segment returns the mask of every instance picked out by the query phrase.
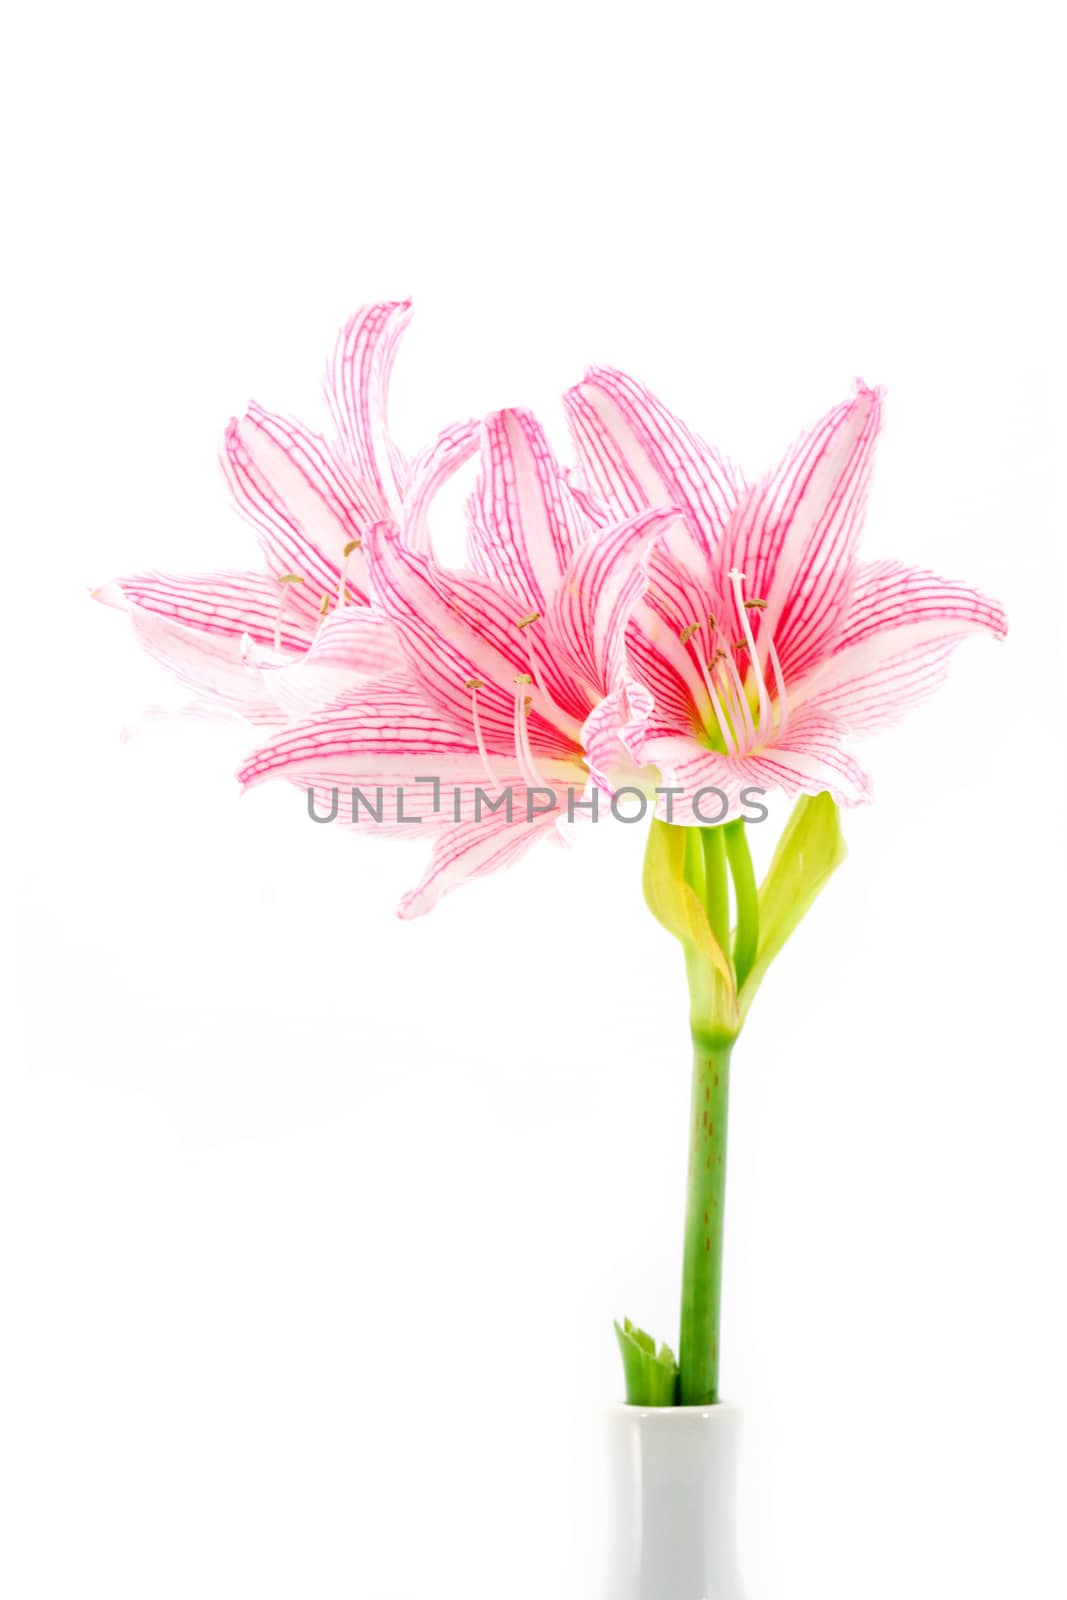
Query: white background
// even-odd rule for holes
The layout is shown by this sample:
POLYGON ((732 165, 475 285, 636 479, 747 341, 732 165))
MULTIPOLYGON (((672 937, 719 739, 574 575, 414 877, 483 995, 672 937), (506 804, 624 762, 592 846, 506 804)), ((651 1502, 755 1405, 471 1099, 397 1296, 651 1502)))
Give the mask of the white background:
POLYGON ((675 1335, 689 1057, 680 958, 641 906, 638 829, 596 828, 575 855, 547 850, 408 926, 391 915, 421 852, 308 826, 300 797, 278 787, 238 801, 231 772, 247 740, 193 723, 119 742, 122 726, 175 693, 87 588, 130 568, 243 565, 253 539, 227 507, 214 459, 221 424, 249 397, 318 420, 320 373, 337 325, 364 299, 414 293, 418 314, 396 370, 394 429, 410 449, 445 420, 516 402, 544 408, 595 359, 630 367, 755 472, 861 375, 890 389, 867 545, 980 583, 1009 605, 1010 641, 965 645, 941 698, 868 753, 878 800, 846 823, 852 856, 768 982, 735 1058, 723 1389, 747 1409, 740 1531, 752 1600, 1064 1596, 1064 1246, 1062 502, 1057 506, 1055 144, 1062 138, 1051 6, 784 4, 779 6, 223 4, 23 8, 7 53, 5 368, 6 906, 13 911, 0 1173, 3 1517, 0 1588, 8 1600, 364 1600, 587 1600, 596 1593, 599 1409, 620 1390, 610 1319, 626 1311, 666 1339, 675 1335))

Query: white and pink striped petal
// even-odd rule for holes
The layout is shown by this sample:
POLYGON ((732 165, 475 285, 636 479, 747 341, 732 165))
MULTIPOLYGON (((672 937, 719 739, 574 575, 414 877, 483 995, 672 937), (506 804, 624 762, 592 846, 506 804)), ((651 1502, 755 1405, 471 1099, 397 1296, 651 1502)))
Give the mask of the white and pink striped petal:
POLYGON ((583 473, 589 484, 620 518, 648 506, 674 505, 684 511, 707 559, 712 559, 743 486, 739 471, 668 409, 643 384, 619 370, 596 366, 588 371, 583 382, 566 393, 564 402, 583 473))
POLYGON ((929 697, 943 681, 956 646, 971 633, 986 632, 1003 639, 1008 625, 1002 606, 972 587, 890 560, 861 565, 833 652, 825 657, 794 694, 795 703, 807 703, 836 717, 854 735, 871 734, 893 725, 913 707, 929 697))
POLYGON ((648 583, 647 558, 654 543, 680 519, 674 508, 643 510, 586 541, 574 555, 548 611, 549 634, 556 653, 588 687, 593 696, 603 695, 616 685, 625 667, 625 634, 634 608, 648 583))
POLYGON ((514 594, 530 610, 544 611, 586 536, 585 520, 538 422, 528 410, 514 409, 492 413, 482 424, 479 478, 468 502, 471 560, 476 570, 514 594))
POLYGON ((479 575, 445 570, 407 546, 390 526, 382 523, 373 533, 366 547, 376 601, 393 623, 410 668, 436 703, 470 726, 474 696, 478 718, 492 749, 508 745, 514 736, 516 698, 534 702, 527 720, 532 746, 560 754, 575 749, 578 727, 589 709, 565 674, 559 672, 552 659, 531 659, 531 645, 518 602, 479 575))
POLYGON ((398 519, 407 483, 407 464, 388 433, 388 401, 389 385, 398 345, 413 313, 410 300, 393 302, 380 302, 361 307, 339 334, 327 383, 327 399, 342 441, 362 481, 373 487, 388 513, 398 519))
POLYGON ((771 632, 786 682, 803 674, 820 658, 839 629, 851 589, 858 542, 866 506, 874 449, 881 423, 881 392, 858 385, 855 397, 830 411, 815 427, 804 433, 775 470, 745 493, 728 530, 726 567, 743 574, 745 598, 765 604, 760 631, 771 632))
POLYGON ((174 677, 216 707, 239 714, 256 725, 271 725, 285 720, 276 702, 265 690, 256 671, 246 662, 244 642, 237 633, 204 630, 179 620, 176 615, 152 610, 130 598, 117 582, 94 592, 96 598, 126 612, 135 634, 146 653, 170 671, 174 677))

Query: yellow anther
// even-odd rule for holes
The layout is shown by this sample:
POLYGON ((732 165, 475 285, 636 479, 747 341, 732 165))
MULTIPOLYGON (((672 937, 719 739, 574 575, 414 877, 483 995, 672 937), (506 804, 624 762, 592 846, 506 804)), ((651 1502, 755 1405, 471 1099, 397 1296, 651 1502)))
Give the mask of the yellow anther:
POLYGON ((743 638, 734 642, 733 647, 735 650, 740 649, 748 649, 748 643, 746 639, 743 638))
POLYGON ((522 684, 527 685, 532 684, 533 680, 531 674, 520 674, 515 677, 513 681, 517 684, 522 684))
POLYGON ((745 609, 754 610, 760 610, 765 609, 767 605, 767 601, 763 599, 748 599, 743 602, 745 609))
POLYGON ((515 624, 517 628, 524 629, 541 619, 541 612, 535 611, 521 619, 515 624))
POLYGON ((471 690, 475 690, 485 686, 484 681, 476 678, 471 678, 466 680, 465 687, 471 690))
POLYGON ((287 573, 279 576, 277 581, 282 584, 302 584, 305 580, 303 576, 297 573, 287 573))
POLYGON ((709 614, 708 619, 708 623, 709 627, 713 632, 717 630, 718 625, 713 614, 709 614))
POLYGON ((319 617, 324 617, 332 601, 332 595, 324 593, 320 604, 319 613, 319 617))
POLYGON ((357 537, 347 542, 343 548, 342 555, 346 559, 356 550, 362 547, 362 539, 357 537))
POLYGON ((689 625, 681 631, 679 637, 681 642, 684 646, 698 631, 699 625, 694 623, 689 625))

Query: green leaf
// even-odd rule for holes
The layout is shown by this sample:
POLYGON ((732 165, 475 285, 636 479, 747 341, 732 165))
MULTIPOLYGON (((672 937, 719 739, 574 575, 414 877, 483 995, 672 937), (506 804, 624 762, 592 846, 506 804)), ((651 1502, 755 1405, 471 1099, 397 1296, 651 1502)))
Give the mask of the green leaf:
POLYGON ((828 793, 798 799, 759 891, 759 939, 754 964, 742 988, 740 998, 740 1015, 743 1022, 764 974, 848 852, 840 828, 839 808, 828 793))
POLYGON ((705 907, 687 876, 687 837, 693 830, 654 819, 651 825, 645 857, 643 886, 646 901, 653 915, 684 947, 689 977, 692 1006, 691 1019, 694 1035, 703 1038, 733 1038, 739 1025, 737 994, 732 961, 713 933, 705 907))
POLYGON ((621 1327, 617 1321, 614 1326, 623 1361, 628 1404, 652 1407, 668 1407, 675 1405, 678 1367, 673 1352, 663 1343, 657 1351, 655 1340, 627 1318, 621 1327))

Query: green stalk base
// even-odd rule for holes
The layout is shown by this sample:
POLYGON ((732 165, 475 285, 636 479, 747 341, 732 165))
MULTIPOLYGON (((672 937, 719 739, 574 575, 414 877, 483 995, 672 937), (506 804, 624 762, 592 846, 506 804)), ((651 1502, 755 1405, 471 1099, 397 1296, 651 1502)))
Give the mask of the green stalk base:
POLYGON ((680 1345, 678 1398, 681 1405, 713 1404, 718 1398, 719 1342, 730 1054, 732 1041, 696 1048, 694 1058, 680 1345))

